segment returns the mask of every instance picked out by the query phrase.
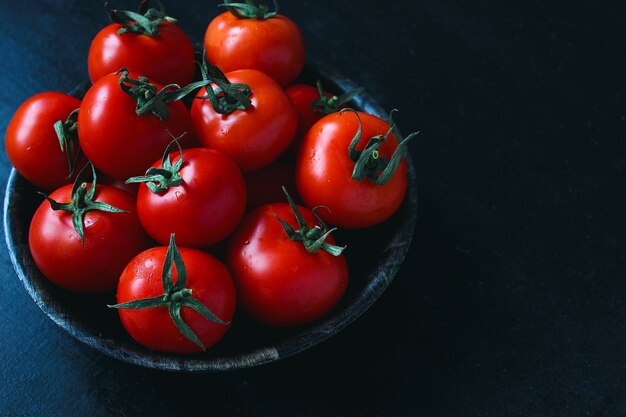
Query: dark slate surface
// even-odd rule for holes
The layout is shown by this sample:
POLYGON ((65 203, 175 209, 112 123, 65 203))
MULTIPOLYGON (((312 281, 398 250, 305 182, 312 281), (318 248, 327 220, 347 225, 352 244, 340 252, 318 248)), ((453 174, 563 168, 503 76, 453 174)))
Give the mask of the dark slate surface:
MULTIPOLYGON (((624 12, 592 2, 571 3, 434 0, 381 2, 320 0, 308 2, 283 2, 282 10, 302 26, 309 54, 363 85, 386 108, 400 108, 397 119, 403 132, 420 129, 423 133, 411 148, 417 167, 420 207, 414 242, 403 269, 380 300, 366 314, 342 332, 307 352, 272 365, 223 374, 181 375, 141 369, 115 361, 79 343, 57 328, 34 304, 14 274, 6 251, 2 251, 0 302, 0 415, 89 415, 94 416, 173 415, 372 416, 386 415, 469 416, 616 416, 626 414, 626 269, 624 228, 626 152, 624 142, 626 130, 624 12)), ((43 90, 69 90, 86 76, 85 57, 91 36, 105 23, 101 2, 66 0, 4 1, 0 4, 0 131, 4 131, 12 112, 26 97, 43 90)), ((205 24, 217 13, 213 2, 180 0, 168 6, 192 39, 200 41, 205 24)), ((2 154, 0 180, 6 182, 10 166, 2 154)), ((114 6, 134 8, 133 2, 119 0, 114 6)))

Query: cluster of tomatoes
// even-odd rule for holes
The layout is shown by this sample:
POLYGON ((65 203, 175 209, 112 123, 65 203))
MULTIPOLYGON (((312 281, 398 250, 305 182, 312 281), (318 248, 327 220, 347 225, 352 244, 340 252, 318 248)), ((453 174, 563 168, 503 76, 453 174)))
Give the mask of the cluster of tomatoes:
POLYGON ((225 2, 226 10, 207 25, 201 64, 202 80, 193 81, 197 59, 191 41, 161 7, 151 9, 145 0, 137 12, 107 9, 113 22, 94 37, 87 61, 92 84, 81 99, 49 91, 30 97, 16 112, 6 131, 6 153, 17 171, 35 186, 49 193, 32 218, 28 241, 35 264, 48 279, 67 290, 91 293, 117 290, 117 308, 123 326, 138 343, 162 351, 190 353, 209 349, 230 328, 236 304, 257 321, 274 326, 297 326, 319 319, 337 304, 348 285, 348 266, 327 225, 349 228, 366 228, 386 221, 401 204, 407 187, 406 140, 396 141, 393 123, 365 113, 343 108, 357 92, 336 96, 310 85, 294 84, 305 62, 304 44, 297 25, 259 1, 225 2), (181 100, 191 96, 191 106, 181 100))

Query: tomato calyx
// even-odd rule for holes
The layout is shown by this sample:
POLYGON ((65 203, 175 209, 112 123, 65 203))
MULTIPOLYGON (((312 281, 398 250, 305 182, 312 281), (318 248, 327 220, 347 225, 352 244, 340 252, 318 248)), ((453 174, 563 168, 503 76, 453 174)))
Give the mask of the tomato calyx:
POLYGON ((81 171, 74 182, 71 194, 71 201, 67 203, 59 203, 43 193, 41 193, 50 204, 53 210, 62 210, 72 213, 72 221, 74 228, 80 237, 83 245, 85 241, 84 232, 84 217, 87 212, 95 210, 114 213, 127 213, 127 211, 118 208, 106 203, 93 200, 96 189, 97 181, 95 169, 90 162, 81 171), (92 182, 90 185, 85 182, 81 182, 80 179, 87 168, 87 166, 91 166, 92 176, 92 182))
POLYGON ((157 194, 170 188, 181 184, 182 178, 179 172, 183 163, 183 150, 178 140, 182 138, 187 132, 178 137, 174 137, 168 132, 173 138, 166 148, 162 158, 161 167, 150 167, 144 176, 131 177, 126 180, 126 184, 137 183, 145 183, 148 188, 152 193, 157 194), (170 154, 174 145, 178 147, 180 158, 172 165, 170 158, 170 154))
POLYGON ((150 82, 148 78, 144 76, 140 76, 136 79, 129 76, 129 72, 127 68, 123 67, 115 73, 120 75, 118 82, 122 90, 137 102, 136 113, 140 117, 151 113, 163 121, 169 117, 169 112, 167 108, 167 104, 175 101, 180 100, 197 89, 207 85, 208 81, 198 81, 181 88, 178 84, 170 84, 157 91, 157 87, 150 82))
POLYGON ((321 80, 317 80, 316 84, 319 94, 319 98, 315 100, 310 104, 314 112, 324 115, 328 115, 337 112, 341 107, 349 102, 357 95, 363 92, 365 88, 358 87, 351 90, 338 96, 334 95, 328 97, 321 83, 321 80))
POLYGON ((270 7, 263 3, 266 1, 252 0, 246 0, 245 3, 238 2, 234 2, 230 0, 224 0, 224 4, 219 4, 218 7, 224 7, 237 18, 248 19, 259 19, 264 20, 275 16, 279 10, 277 1, 273 0, 274 11, 270 11, 270 7))
POLYGON ((312 212, 318 223, 312 227, 309 227, 304 218, 284 186, 283 185, 282 189, 287 199, 289 205, 293 212, 300 229, 296 230, 277 215, 274 215, 281 224, 291 241, 302 242, 308 253, 315 253, 320 249, 325 251, 334 256, 339 256, 347 246, 339 246, 330 244, 325 242, 326 238, 338 228, 328 229, 325 223, 316 212, 321 208, 329 209, 324 206, 313 207, 312 212))
POLYGON ((197 97, 195 99, 208 99, 211 103, 213 110, 220 114, 229 114, 238 109, 244 110, 251 105, 251 101, 249 97, 251 93, 251 89, 248 85, 241 83, 231 83, 219 68, 209 63, 206 57, 206 52, 203 52, 201 68, 202 79, 208 84, 213 83, 218 87, 214 90, 209 84, 206 88, 206 95, 197 97))
POLYGON ((58 139, 62 151, 66 156, 69 172, 66 178, 67 179, 71 178, 74 173, 76 167, 82 156, 82 151, 79 144, 77 132, 77 127, 78 109, 71 112, 65 121, 59 120, 54 123, 54 129, 58 139))
POLYGON ((130 33, 142 34, 153 37, 157 36, 159 32, 159 25, 165 21, 175 23, 177 20, 165 14, 165 9, 162 2, 157 1, 158 9, 148 7, 150 0, 144 0, 141 3, 137 12, 121 10, 117 10, 110 7, 105 2, 105 7, 110 19, 113 23, 117 23, 122 26, 118 31, 119 35, 130 33))
POLYGON ((109 308, 124 309, 143 309, 159 307, 167 307, 171 319, 181 333, 189 340, 198 346, 205 352, 206 348, 194 331, 186 324, 181 315, 181 311, 182 307, 188 307, 193 309, 207 319, 224 326, 228 326, 230 322, 225 322, 219 318, 212 312, 201 302, 193 296, 192 289, 186 287, 187 279, 187 275, 186 268, 181 255, 176 245, 174 234, 171 233, 168 248, 163 265, 162 280, 164 291, 161 295, 154 297, 139 299, 112 305, 108 305, 109 308), (176 284, 173 281, 173 267, 176 266, 177 276, 176 284))
POLYGON ((401 161, 408 154, 407 145, 408 141, 418 134, 419 132, 412 133, 399 142, 390 159, 383 158, 379 152, 379 148, 387 139, 396 127, 395 123, 392 118, 397 109, 393 109, 390 113, 389 118, 390 129, 383 135, 377 135, 369 139, 363 150, 361 151, 356 150, 356 145, 360 142, 362 133, 362 124, 359 114, 353 109, 348 108, 340 110, 340 115, 346 111, 350 111, 354 113, 358 119, 359 127, 349 145, 348 152, 350 158, 355 164, 352 175, 352 178, 359 181, 367 178, 374 183, 378 185, 385 185, 392 177, 401 161))

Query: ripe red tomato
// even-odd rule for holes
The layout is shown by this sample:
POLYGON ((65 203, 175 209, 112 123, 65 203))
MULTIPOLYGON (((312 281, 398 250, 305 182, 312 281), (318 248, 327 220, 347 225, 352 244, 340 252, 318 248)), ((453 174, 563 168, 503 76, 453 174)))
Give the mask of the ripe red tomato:
POLYGON ((301 33, 296 24, 288 18, 280 14, 264 19, 235 17, 231 12, 224 12, 212 20, 205 31, 204 44, 208 60, 225 72, 241 69, 255 69, 266 73, 283 86, 287 86, 297 78, 305 62, 305 49, 301 33))
MULTIPOLYGON (((108 74, 94 83, 84 96, 78 115, 78 134, 80 143, 84 153, 99 170, 112 177, 125 179, 131 176, 142 175, 151 164, 161 156, 163 151, 172 139, 171 135, 180 135, 189 130, 191 126, 188 110, 182 102, 178 101, 171 102, 166 105, 169 115, 162 120, 152 113, 138 116, 136 112, 137 102, 120 87, 118 80, 123 74, 108 74)), ((127 75, 134 79, 139 78, 137 74, 131 73, 127 75)), ((157 83, 153 83, 158 91, 163 87, 157 83)), ((185 143, 185 137, 181 143, 185 143)))
POLYGON ((126 183, 124 179, 110 177, 103 173, 98 173, 98 183, 104 185, 111 186, 126 192, 136 198, 138 193, 139 188, 139 184, 133 183, 126 183))
POLYGON ((94 82, 106 75, 117 71, 124 66, 134 72, 139 73, 162 84, 174 83, 183 86, 189 84, 193 78, 195 69, 193 44, 186 34, 175 24, 167 20, 161 20, 155 25, 156 33, 152 35, 127 31, 121 34, 119 32, 123 25, 119 23, 113 23, 105 27, 93 38, 88 55, 88 70, 91 81, 94 82))
MULTIPOLYGON (((318 89, 312 86, 304 84, 296 84, 290 86, 285 90, 296 110, 298 117, 298 128, 294 138, 286 153, 291 157, 295 157, 300 144, 308 129, 318 121, 324 117, 324 113, 316 112, 312 106, 315 101, 321 97, 318 89)), ((332 95, 326 92, 325 96, 331 99, 332 95)))
MULTIPOLYGON (((178 290, 178 297, 182 300, 192 297, 225 323, 221 324, 208 319, 192 308, 184 304, 179 305, 180 316, 185 325, 189 327, 204 347, 199 346, 184 335, 174 322, 170 314, 171 309, 160 307, 138 309, 118 308, 119 316, 126 331, 139 343, 149 348, 167 352, 186 353, 199 352, 217 343, 229 328, 235 310, 236 294, 231 275, 226 266, 207 253, 193 248, 180 248, 179 252, 182 257, 186 272, 185 288, 190 290, 186 296, 184 290, 178 290)), ((144 251, 131 260, 121 275, 117 292, 117 300, 119 304, 143 299, 162 296, 168 292, 162 279, 168 247, 156 247, 144 251)), ((177 264, 172 273, 172 280, 174 285, 179 282, 181 270, 177 264)), ((175 299, 174 291, 170 290, 169 299, 175 299)))
MULTIPOLYGON (((244 310, 255 319, 263 323, 276 326, 294 326, 306 324, 320 318, 336 305, 345 291, 348 281, 348 267, 343 255, 335 256, 321 249, 314 253, 309 253, 301 242, 291 240, 276 216, 287 222, 293 229, 301 229, 290 206, 285 203, 277 203, 260 207, 247 214, 241 224, 229 240, 227 252, 227 263, 233 275, 237 289, 238 301, 244 310)), ((315 218, 310 209, 298 207, 307 224, 315 223, 315 218)), ((329 244, 335 244, 331 235, 325 240, 329 244)))
MULTIPOLYGON (((316 112, 313 107, 313 103, 320 98, 319 90, 315 87, 304 84, 295 84, 286 88, 286 92, 298 114, 298 133, 297 137, 302 137, 311 126, 324 117, 324 114, 320 112, 316 112)), ((326 92, 324 97, 332 98, 332 94, 326 92)))
MULTIPOLYGON (((368 178, 357 180, 352 178, 355 162, 349 157, 349 146, 359 127, 359 120, 355 112, 345 111, 341 113, 334 113, 323 118, 309 130, 301 145, 296 164, 296 184, 302 200, 309 206, 326 206, 330 210, 320 212, 321 217, 334 225, 345 228, 365 228, 381 223, 391 216, 403 201, 407 185, 407 159, 402 160, 390 180, 384 185, 376 184, 368 178)), ((385 135, 390 128, 389 123, 373 115, 358 112, 362 125, 362 135, 356 149, 362 151, 369 139, 377 135, 385 135)), ((378 152, 380 158, 390 159, 398 145, 394 135, 390 134, 387 140, 382 143, 378 152)))
POLYGON ((358 87, 339 95, 334 95, 328 92, 324 91, 320 80, 317 80, 317 87, 304 84, 295 84, 288 87, 286 92, 295 108, 298 115, 298 127, 297 132, 289 148, 285 154, 290 158, 295 158, 299 147, 303 138, 309 129, 318 121, 326 115, 339 111, 347 106, 346 105, 354 96, 363 91, 363 88, 358 87))
POLYGON ((224 74, 232 84, 245 84, 250 87, 252 93, 249 97, 252 102, 245 110, 236 109, 231 114, 219 114, 214 110, 210 101, 198 98, 206 95, 205 87, 199 90, 191 108, 191 118, 197 138, 204 146, 219 150, 232 158, 245 173, 268 165, 273 161, 289 146, 297 127, 297 116, 289 99, 282 88, 271 78, 259 71, 249 69, 235 71, 224 74))
MULTIPOLYGON (((246 208, 246 189, 242 173, 235 162, 219 151, 205 148, 191 148, 183 151, 182 165, 172 170, 181 182, 156 193, 152 192, 144 182, 140 186, 137 199, 137 210, 141 223, 150 236, 162 244, 167 244, 171 233, 175 233, 177 242, 182 246, 207 247, 227 237, 235 228, 241 219, 246 208)), ((171 163, 165 164, 160 160, 153 165, 154 173, 166 165, 175 167, 180 159, 180 152, 171 152, 171 163)))
MULTIPOLYGON (((49 201, 43 201, 32 218, 29 233, 29 245, 34 261, 44 276, 56 284, 66 289, 79 292, 103 292, 115 289, 120 275, 127 263, 137 254, 149 247, 150 240, 141 227, 135 211, 135 199, 127 193, 112 187, 97 185, 93 201, 109 204, 126 212, 116 213, 94 210, 88 211, 84 216, 84 244, 72 221, 72 213, 62 210, 53 210, 49 201)), ((72 185, 66 185, 50 194, 49 198, 61 203, 69 202, 72 197, 72 185)))
POLYGON ((285 187, 294 200, 298 200, 294 174, 294 165, 279 160, 274 162, 268 166, 245 175, 245 179, 247 192, 247 209, 249 210, 263 205, 272 203, 283 202, 285 197, 281 187, 285 187))
MULTIPOLYGON (((17 110, 8 125, 5 137, 5 146, 8 158, 11 163, 19 173, 35 186, 48 190, 53 190, 72 181, 68 177, 69 173, 68 156, 61 148, 59 140, 55 132, 54 125, 57 121, 65 122, 71 112, 79 107, 81 103, 79 99, 63 93, 53 92, 43 92, 35 95, 26 100, 17 110)), ((74 160, 79 150, 77 139, 70 158, 74 160)))

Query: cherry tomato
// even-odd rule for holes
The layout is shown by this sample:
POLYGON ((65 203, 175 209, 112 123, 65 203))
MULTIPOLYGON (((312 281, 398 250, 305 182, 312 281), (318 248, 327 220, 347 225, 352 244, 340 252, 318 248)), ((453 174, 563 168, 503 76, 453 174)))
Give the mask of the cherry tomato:
POLYGON ((339 111, 344 108, 346 108, 346 104, 358 94, 363 91, 363 88, 358 87, 339 95, 334 95, 328 92, 324 91, 321 80, 317 80, 317 87, 304 84, 295 84, 287 88, 286 92, 298 114, 298 129, 294 139, 285 154, 292 160, 296 157, 298 149, 303 138, 309 129, 318 121, 326 115, 339 111))
POLYGON ((297 78, 305 62, 305 52, 304 43, 300 31, 294 22, 285 16, 278 14, 266 19, 246 18, 239 18, 228 12, 224 12, 212 20, 205 31, 204 44, 208 60, 226 72, 242 69, 255 69, 266 73, 283 86, 287 86, 297 78))
MULTIPOLYGON (((320 98, 320 94, 317 88, 306 84, 295 84, 286 88, 285 90, 298 114, 298 134, 301 138, 311 126, 324 117, 324 113, 316 112, 312 106, 314 102, 320 98)), ((326 98, 331 98, 333 94, 325 93, 326 98)))
MULTIPOLYGON (((302 243, 291 240, 276 216, 287 222, 293 229, 300 229, 290 206, 284 202, 259 207, 245 216, 242 223, 229 240, 227 252, 227 263, 233 275, 237 289, 238 301, 245 311, 255 319, 263 323, 276 326, 295 326, 309 323, 321 317, 332 309, 338 302, 345 291, 348 281, 348 267, 343 255, 334 256, 321 249, 314 253, 309 253, 302 243)), ((310 209, 298 207, 307 223, 314 223, 315 219, 310 209)), ((335 244, 331 235, 325 240, 329 244, 335 244)))
MULTIPOLYGON (((326 116, 309 130, 300 147, 296 165, 296 184, 302 200, 309 206, 327 206, 329 210, 320 212, 321 216, 331 224, 345 228, 365 228, 381 223, 391 216, 403 201, 407 185, 407 165, 406 158, 401 161, 391 179, 384 185, 375 184, 368 177, 358 181, 352 178, 355 163, 349 156, 349 146, 359 127, 359 120, 354 112, 345 111, 326 116)), ((389 123, 373 115, 358 112, 362 125, 362 135, 356 150, 362 150, 369 139, 377 135, 385 135, 390 128, 389 123)), ((379 154, 381 158, 390 159, 397 147, 397 142, 393 132, 380 147, 379 154)))
POLYGON ((245 175, 245 179, 247 192, 247 209, 249 210, 263 205, 272 203, 283 202, 285 197, 281 187, 285 187, 291 196, 298 201, 294 173, 294 165, 279 160, 274 162, 270 165, 245 175))
MULTIPOLYGON (((295 136, 289 148, 286 153, 291 157, 295 157, 298 149, 303 137, 311 126, 324 117, 324 114, 314 111, 312 105, 320 96, 318 89, 312 86, 304 84, 295 84, 290 86, 285 90, 291 101, 298 115, 298 128, 295 136)), ((326 97, 331 98, 333 94, 325 93, 326 97)))
MULTIPOLYGON (((93 201, 109 204, 126 212, 114 213, 97 210, 88 211, 84 216, 84 244, 72 221, 72 213, 62 210, 53 210, 49 201, 43 201, 32 218, 29 233, 29 244, 34 261, 44 276, 56 284, 66 289, 79 292, 103 292, 115 289, 120 275, 127 263, 137 254, 149 247, 150 240, 143 230, 136 215, 134 198, 125 192, 109 186, 97 185, 93 201)), ((50 198, 60 203, 68 203, 72 197, 72 185, 66 185, 50 194, 50 198)))
POLYGON ((146 76, 162 84, 174 83, 183 86, 189 84, 193 78, 195 69, 193 44, 186 34, 175 24, 163 19, 156 27, 157 32, 153 35, 128 31, 121 34, 119 32, 123 25, 119 23, 113 23, 103 28, 93 39, 88 54, 88 69, 90 80, 94 82, 106 75, 117 71, 123 67, 146 76))
MULTIPOLYGON (((226 266, 207 253, 193 248, 180 248, 179 251, 185 266, 186 274, 186 288, 191 290, 190 295, 198 301, 225 323, 229 323, 235 314, 236 294, 231 275, 226 266)), ((175 324, 167 308, 161 307, 137 309, 119 308, 118 312, 122 323, 127 332, 139 343, 149 348, 167 352, 186 353, 201 352, 202 348, 187 338, 175 324)), ((121 275, 117 292, 117 303, 124 303, 163 295, 165 291, 162 275, 168 247, 156 247, 144 251, 131 260, 121 275)), ((230 326, 211 321, 190 307, 183 305, 180 309, 181 318, 197 337, 205 349, 217 343, 223 336, 230 326)), ((172 273, 173 283, 177 282, 180 271, 177 266, 172 273)), ((184 297, 184 292, 180 291, 179 299, 184 297)))
MULTIPOLYGON (((57 121, 66 121, 71 112, 79 107, 81 103, 79 99, 63 93, 53 92, 43 92, 35 95, 26 100, 18 109, 9 123, 5 137, 5 145, 8 158, 11 163, 19 173, 35 186, 48 190, 53 190, 70 182, 67 154, 61 149, 59 140, 55 132, 54 125, 57 121)), ((74 159, 79 149, 77 142, 70 159, 74 159)))
POLYGON ((280 86, 272 79, 261 72, 254 70, 239 70, 224 74, 232 84, 245 84, 251 88, 250 98, 253 103, 244 110, 238 109, 229 114, 219 114, 214 110, 210 101, 198 98, 206 95, 205 87, 199 90, 191 108, 191 117, 195 133, 204 146, 219 150, 232 158, 244 172, 253 171, 268 165, 277 158, 289 146, 297 127, 297 116, 288 97, 280 86))
MULTIPOLYGON (((207 247, 227 237, 235 228, 241 219, 246 208, 246 190, 243 176, 239 168, 230 158, 216 150, 204 148, 191 148, 183 151, 183 162, 179 169, 172 170, 180 177, 180 184, 170 186, 156 193, 151 191, 144 182, 140 186, 137 201, 137 209, 140 220, 145 230, 157 241, 166 245, 171 233, 175 233, 177 242, 182 246, 207 247)), ((171 153, 171 165, 175 166, 180 159, 180 152, 171 153)), ((153 168, 162 168, 164 164, 160 160, 154 164, 153 168)))
MULTIPOLYGON (((85 154, 99 170, 112 177, 124 179, 143 174, 150 165, 162 155, 163 151, 172 139, 172 135, 180 135, 190 129, 189 111, 181 101, 168 102, 166 106, 169 113, 163 120, 151 113, 140 116, 136 113, 137 102, 120 87, 118 80, 123 74, 109 74, 96 81, 84 96, 78 115, 78 133, 81 146, 85 154)), ((137 79, 138 75, 130 72, 129 77, 137 79)), ((162 87, 159 83, 153 83, 159 91, 162 87)), ((185 144, 185 137, 181 143, 185 144)))

